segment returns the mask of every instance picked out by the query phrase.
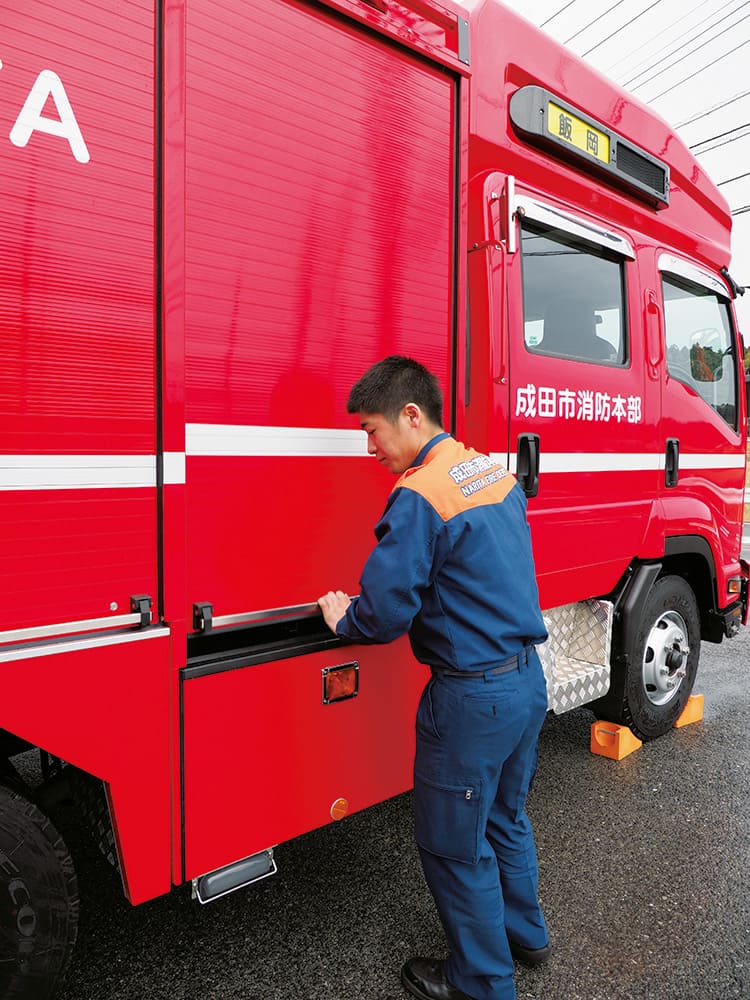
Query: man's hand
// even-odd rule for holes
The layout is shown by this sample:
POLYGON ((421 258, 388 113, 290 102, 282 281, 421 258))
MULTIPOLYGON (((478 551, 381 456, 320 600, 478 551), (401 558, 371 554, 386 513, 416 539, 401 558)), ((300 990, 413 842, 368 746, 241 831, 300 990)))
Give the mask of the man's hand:
POLYGON ((351 603, 349 596, 342 591, 330 591, 325 595, 321 596, 318 601, 326 623, 331 630, 335 634, 337 624, 351 603))

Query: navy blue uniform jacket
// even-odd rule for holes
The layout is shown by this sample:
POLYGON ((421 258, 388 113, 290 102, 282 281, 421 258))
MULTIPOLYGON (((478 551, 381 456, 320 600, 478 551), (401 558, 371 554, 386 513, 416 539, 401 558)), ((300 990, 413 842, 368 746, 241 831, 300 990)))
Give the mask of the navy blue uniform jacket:
POLYGON ((365 564, 360 581, 361 590, 337 624, 336 633, 359 643, 387 643, 408 631, 416 659, 432 666, 474 671, 489 668, 519 651, 526 644, 543 642, 547 634, 540 611, 526 511, 526 499, 515 478, 499 464, 443 433, 432 439, 397 481, 375 530, 377 544, 365 564))

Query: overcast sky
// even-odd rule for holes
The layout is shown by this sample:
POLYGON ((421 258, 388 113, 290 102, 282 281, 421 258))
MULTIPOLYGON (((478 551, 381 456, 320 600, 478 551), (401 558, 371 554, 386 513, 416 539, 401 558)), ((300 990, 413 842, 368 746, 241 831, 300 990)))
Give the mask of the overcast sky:
POLYGON ((733 214, 732 261, 730 271, 735 279, 749 290, 735 305, 747 345, 750 341, 750 0, 602 0, 597 5, 588 0, 505 0, 517 11, 643 101, 673 125, 729 202, 733 214))

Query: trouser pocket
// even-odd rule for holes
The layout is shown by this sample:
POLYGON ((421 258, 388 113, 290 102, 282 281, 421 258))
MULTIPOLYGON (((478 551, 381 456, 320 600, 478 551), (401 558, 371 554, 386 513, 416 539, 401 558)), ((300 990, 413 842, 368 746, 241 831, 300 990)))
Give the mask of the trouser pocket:
POLYGON ((438 740, 442 737, 436 725, 432 694, 435 682, 432 678, 425 687, 422 693, 418 707, 416 718, 416 728, 418 733, 426 734, 429 740, 433 738, 438 740))
POLYGON ((475 865, 479 860, 480 842, 481 780, 454 785, 440 782, 415 772, 414 798, 415 820, 415 840, 420 847, 438 856, 475 865))

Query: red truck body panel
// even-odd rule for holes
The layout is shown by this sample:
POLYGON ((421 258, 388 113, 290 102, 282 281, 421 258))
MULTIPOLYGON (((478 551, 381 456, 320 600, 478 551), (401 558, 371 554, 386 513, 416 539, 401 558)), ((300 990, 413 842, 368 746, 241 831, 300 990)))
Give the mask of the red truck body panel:
POLYGON ((366 454, 364 435, 345 408, 350 386, 369 365, 391 352, 416 356, 438 375, 446 395, 446 424, 457 436, 514 464, 519 434, 539 437, 543 488, 528 504, 543 608, 609 594, 634 560, 660 560, 671 537, 698 536, 713 553, 718 608, 730 605, 729 580, 738 577, 746 417, 742 395, 732 423, 666 370, 660 261, 673 254, 715 277, 729 262, 730 217, 723 199, 667 124, 494 0, 470 4, 360 2, 125 0, 116 8, 74 0, 62 10, 43 0, 1 4, 0 97, 2 186, 0 325, 5 354, 0 393, 0 570, 4 615, 0 635, 0 727, 105 781, 127 894, 134 903, 328 822, 339 799, 353 812, 410 787, 414 708, 426 675, 403 639, 389 648, 336 647, 305 631, 310 605, 331 586, 354 592, 392 481, 366 454), (504 204, 513 178, 518 206, 540 204, 610 232, 631 249, 622 262, 629 335, 627 363, 604 368, 529 351, 522 256, 510 240, 524 213, 504 204), (530 85, 544 88, 670 164, 669 206, 661 207, 520 136, 508 113, 511 95, 530 85), (349 661, 358 663, 358 696, 332 704, 321 700, 322 671, 349 661), (664 442, 679 437, 683 464, 677 487, 664 486, 664 442), (585 393, 599 394, 591 419, 577 413, 585 393), (261 644, 258 622, 275 636, 261 644))
POLYGON ((127 610, 131 593, 157 593, 157 549, 155 487, 156 441, 154 195, 154 10, 149 3, 132 3, 121 14, 92 16, 91 4, 73 2, 62 11, 53 4, 33 2, 23 7, 4 5, 0 109, 3 121, 3 222, 0 240, 4 277, 0 303, 0 329, 5 356, 0 403, 3 455, 15 456, 10 481, 15 488, 0 493, 0 578, 13 581, 12 596, 4 605, 4 628, 104 616, 114 604, 127 610), (23 127, 66 118, 66 101, 74 116, 63 136, 23 127))

